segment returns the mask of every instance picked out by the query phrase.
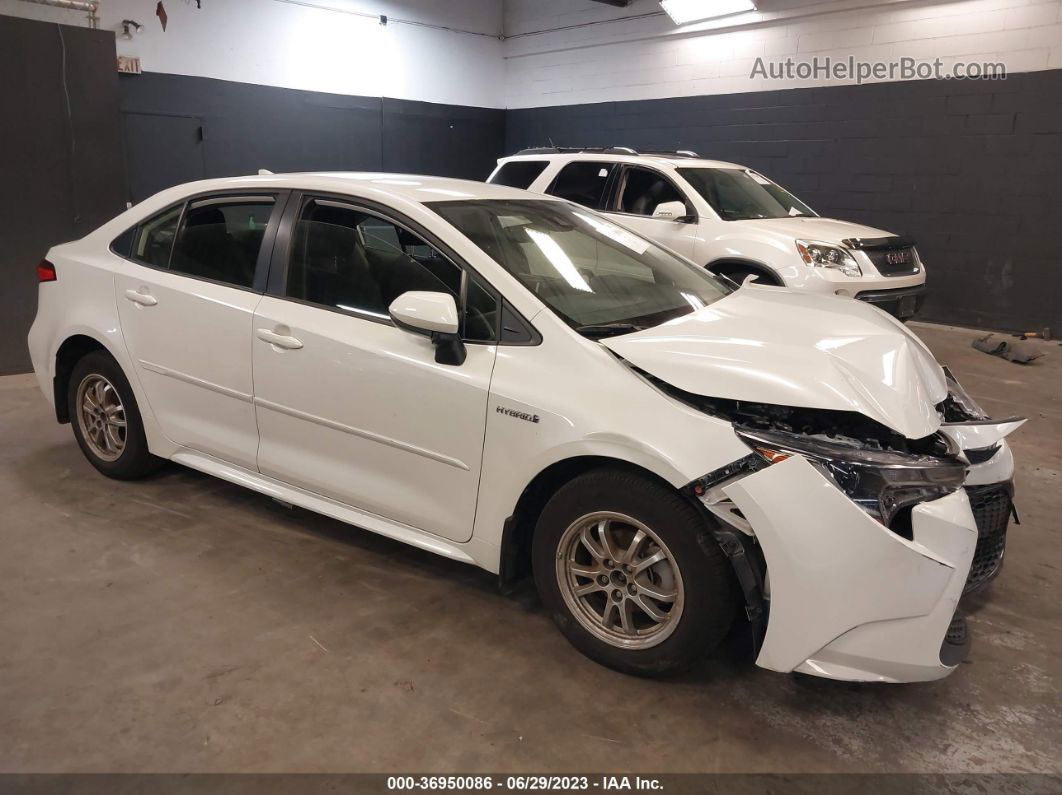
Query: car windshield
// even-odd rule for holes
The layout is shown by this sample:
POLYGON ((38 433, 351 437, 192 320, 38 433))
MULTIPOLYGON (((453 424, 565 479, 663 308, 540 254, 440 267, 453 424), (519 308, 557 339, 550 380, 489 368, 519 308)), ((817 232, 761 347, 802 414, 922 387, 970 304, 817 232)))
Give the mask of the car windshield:
POLYGON ((679 168, 679 173, 710 205, 722 219, 727 221, 809 216, 816 216, 812 210, 786 190, 757 173, 748 169, 738 168, 679 168))
POLYGON ((605 337, 646 328, 703 308, 728 294, 732 289, 702 269, 598 215, 563 201, 532 200, 485 200, 433 202, 428 205, 509 272, 569 324, 588 337, 605 337))

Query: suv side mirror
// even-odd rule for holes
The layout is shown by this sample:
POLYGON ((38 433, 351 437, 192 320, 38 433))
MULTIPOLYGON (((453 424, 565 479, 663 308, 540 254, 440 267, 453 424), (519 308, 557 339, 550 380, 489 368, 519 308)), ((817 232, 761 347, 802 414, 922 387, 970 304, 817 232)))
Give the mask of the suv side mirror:
POLYGON ((690 223, 695 220, 694 216, 688 213, 686 205, 680 201, 671 201, 661 203, 655 208, 652 217, 656 218, 672 220, 682 223, 690 223))
POLYGON ((452 295, 443 292, 421 291, 407 291, 394 300, 389 307, 389 316, 398 328, 411 333, 428 336, 436 347, 435 361, 442 364, 459 365, 465 361, 466 351, 459 334, 459 318, 456 303, 452 295))

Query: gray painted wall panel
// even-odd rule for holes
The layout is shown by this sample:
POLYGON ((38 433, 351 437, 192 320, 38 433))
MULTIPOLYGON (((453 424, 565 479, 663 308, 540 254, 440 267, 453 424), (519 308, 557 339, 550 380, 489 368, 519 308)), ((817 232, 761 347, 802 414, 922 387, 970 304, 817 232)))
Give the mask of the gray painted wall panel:
POLYGON ((118 81, 115 66, 114 37, 111 33, 0 16, 0 106, 4 117, 0 124, 0 170, 5 188, 0 198, 0 374, 23 372, 31 367, 25 338, 36 311, 38 285, 35 266, 52 244, 80 237, 124 208, 125 172, 122 160, 118 81))
POLYGON ((262 167, 277 172, 323 170, 379 170, 477 178, 490 170, 504 143, 504 111, 401 100, 344 96, 175 75, 147 74, 121 77, 123 113, 181 114, 202 119, 202 153, 206 178, 253 173, 262 167))

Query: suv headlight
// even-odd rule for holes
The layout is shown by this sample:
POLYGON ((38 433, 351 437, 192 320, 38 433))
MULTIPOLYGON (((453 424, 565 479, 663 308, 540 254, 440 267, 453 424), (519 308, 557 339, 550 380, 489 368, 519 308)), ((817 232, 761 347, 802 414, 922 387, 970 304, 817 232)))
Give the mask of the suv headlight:
POLYGON ((828 268, 837 270, 848 276, 857 277, 862 275, 861 269, 849 251, 838 246, 822 242, 802 240, 795 241, 798 252, 805 263, 810 266, 828 268))
POLYGON ((774 430, 754 430, 735 428, 737 435, 765 461, 771 465, 794 455, 801 455, 815 466, 867 513, 887 526, 902 508, 950 494, 962 486, 966 476, 966 464, 949 456, 957 451, 947 439, 949 457, 911 454, 879 449, 866 449, 854 441, 850 443, 822 436, 810 436, 774 430))

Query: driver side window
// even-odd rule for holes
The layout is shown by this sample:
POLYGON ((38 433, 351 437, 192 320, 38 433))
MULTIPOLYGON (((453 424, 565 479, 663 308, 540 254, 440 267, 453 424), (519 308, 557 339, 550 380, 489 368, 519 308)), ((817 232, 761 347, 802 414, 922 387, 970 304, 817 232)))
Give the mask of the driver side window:
POLYGON ((638 215, 652 216, 658 205, 668 202, 680 202, 685 203, 685 199, 671 181, 658 172, 647 168, 631 167, 625 173, 619 209, 621 212, 638 215))
MULTIPOLYGON (((391 303, 403 293, 410 291, 446 292, 452 295, 460 308, 462 304, 463 271, 429 244, 403 227, 343 202, 315 198, 304 205, 294 231, 286 292, 289 297, 323 306, 336 308, 372 319, 387 320, 391 303)), ((490 341, 496 339, 497 302, 492 293, 481 287, 474 294, 471 287, 475 280, 469 275, 468 297, 463 315, 463 334, 471 341, 490 341)))

